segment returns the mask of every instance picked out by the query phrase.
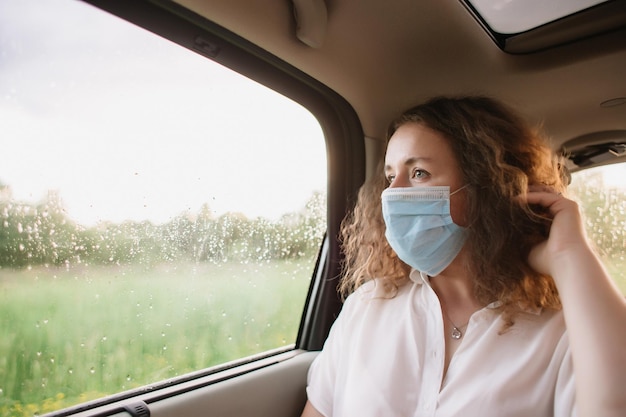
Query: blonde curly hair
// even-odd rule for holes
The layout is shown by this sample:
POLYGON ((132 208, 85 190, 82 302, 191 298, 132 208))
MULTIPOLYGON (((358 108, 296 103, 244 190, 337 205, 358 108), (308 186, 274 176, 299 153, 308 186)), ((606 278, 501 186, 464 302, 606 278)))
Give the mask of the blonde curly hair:
MULTIPOLYGON (((544 209, 530 206, 518 198, 527 191, 529 185, 542 184, 560 192, 565 192, 566 182, 559 162, 538 130, 531 129, 523 119, 503 103, 484 96, 438 97, 408 110, 390 124, 387 139, 404 123, 420 123, 438 132, 447 138, 460 166, 466 185, 468 230, 469 270, 474 279, 474 294, 483 305, 499 300, 508 324, 512 325, 515 312, 522 308, 538 308, 559 309, 561 305, 555 285, 551 277, 539 274, 527 265, 528 253, 533 246, 547 237, 550 220, 544 209)), ((385 227, 382 215, 380 194, 388 186, 382 168, 361 187, 354 210, 343 221, 340 236, 345 257, 342 280, 338 286, 344 298, 363 283, 374 278, 380 278, 390 295, 407 280, 410 267, 399 259, 384 237, 385 227)))

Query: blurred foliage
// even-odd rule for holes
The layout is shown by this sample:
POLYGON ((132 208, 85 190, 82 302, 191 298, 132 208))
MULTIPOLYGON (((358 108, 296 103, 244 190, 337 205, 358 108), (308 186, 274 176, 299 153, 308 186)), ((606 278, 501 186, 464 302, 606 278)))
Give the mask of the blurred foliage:
POLYGON ((584 218, 585 226, 588 237, 601 257, 609 273, 624 295, 626 295, 626 183, 623 178, 619 181, 615 178, 607 178, 610 174, 602 166, 574 173, 572 177, 572 183, 569 188, 569 196, 579 202, 584 218))
POLYGON ((325 229, 325 197, 320 193, 315 193, 298 213, 285 214, 277 222, 261 218, 249 219, 238 213, 227 213, 215 218, 207 205, 203 206, 197 214, 181 214, 165 224, 156 225, 148 221, 116 223, 103 222, 89 228, 77 224, 66 214, 60 196, 51 191, 43 202, 35 205, 17 202, 6 196, 0 198, 0 267, 22 268, 40 265, 95 264, 126 264, 136 262, 152 264, 164 261, 186 260, 199 262, 256 261, 299 258, 317 252, 325 229))
POLYGON ((579 202, 584 215, 585 225, 588 236, 602 256, 609 258, 624 258, 626 251, 626 188, 610 187, 605 184, 603 172, 596 170, 589 170, 576 173, 569 188, 570 196, 579 202))

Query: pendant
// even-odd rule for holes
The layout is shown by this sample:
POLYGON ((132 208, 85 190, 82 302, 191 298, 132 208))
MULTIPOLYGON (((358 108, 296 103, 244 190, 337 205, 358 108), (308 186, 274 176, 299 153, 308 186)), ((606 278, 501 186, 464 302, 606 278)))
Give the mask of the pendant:
POLYGON ((452 331, 451 336, 453 339, 457 339, 457 340, 461 338, 462 336, 462 332, 455 326, 454 326, 452 331))

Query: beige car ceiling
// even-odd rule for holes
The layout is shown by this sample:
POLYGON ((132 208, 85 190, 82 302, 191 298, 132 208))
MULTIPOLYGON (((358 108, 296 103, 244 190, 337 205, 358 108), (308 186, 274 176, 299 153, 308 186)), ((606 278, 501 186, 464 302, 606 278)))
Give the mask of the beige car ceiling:
POLYGON ((433 95, 477 93, 491 95, 503 99, 524 112, 532 122, 542 123, 553 139, 555 149, 566 140, 603 131, 626 131, 626 105, 603 107, 600 103, 626 96, 626 28, 579 42, 524 55, 513 55, 501 51, 467 9, 457 0, 327 0, 327 22, 321 47, 313 48, 298 40, 292 3, 288 0, 179 0, 180 4, 249 40, 329 86, 348 100, 359 116, 366 136, 383 139, 388 121, 402 110, 433 95))

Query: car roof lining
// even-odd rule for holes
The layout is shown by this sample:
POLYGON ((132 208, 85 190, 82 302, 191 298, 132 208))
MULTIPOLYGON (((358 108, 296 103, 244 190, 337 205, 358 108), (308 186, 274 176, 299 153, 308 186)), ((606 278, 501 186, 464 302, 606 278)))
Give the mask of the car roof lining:
MULTIPOLYGON (((520 36, 538 51, 517 55, 504 52, 496 46, 484 27, 460 0, 429 0, 407 3, 402 0, 391 2, 340 0, 326 3, 328 17, 324 43, 313 49, 298 40, 293 5, 287 1, 256 2, 249 0, 226 2, 215 0, 180 0, 176 2, 154 0, 148 2, 193 20, 192 16, 228 35, 229 41, 272 66, 279 65, 287 69, 300 83, 324 85, 337 92, 356 112, 367 141, 384 141, 387 123, 404 109, 435 95, 446 94, 483 94, 498 97, 518 108, 531 123, 542 126, 549 136, 553 149, 560 150, 575 141, 581 149, 587 139, 593 147, 606 131, 624 131, 626 116, 626 105, 607 107, 600 104, 608 100, 623 99, 626 91, 614 88, 623 84, 624 46, 626 42, 626 1, 610 1, 536 29, 516 35, 507 41, 518 41, 520 36), (601 34, 582 40, 544 49, 566 35, 575 38, 591 32, 601 34), (583 78, 594 82, 581 83, 583 78), (431 39, 437 39, 436 48, 431 39)), ((185 46, 226 65, 298 101, 307 97, 295 97, 299 88, 281 86, 281 76, 275 79, 257 63, 250 66, 241 61, 241 55, 232 55, 208 34, 188 33, 185 40, 173 39, 185 46)), ((155 27, 160 35, 170 37, 181 30, 161 21, 155 27)), ((371 147, 369 160, 376 159, 384 149, 384 145, 371 147)), ((96 0, 91 2, 106 10, 106 2, 96 0)), ((368 161, 364 170, 370 174, 373 168, 368 161)), ((113 13, 127 17, 128 11, 113 13)), ((581 168, 574 164, 570 168, 575 171, 581 168)))
POLYGON ((531 123, 544 126, 556 150, 566 141, 585 133, 624 128, 624 109, 607 109, 600 107, 601 102, 626 94, 625 90, 615 91, 615 85, 623 85, 624 45, 626 38, 626 26, 580 41, 529 54, 519 55, 508 54, 498 48, 482 27, 458 0, 438 0, 381 2, 373 0, 327 2, 328 12, 327 30, 323 46, 311 48, 298 41, 291 5, 286 1, 253 2, 249 1, 225 2, 214 0, 179 0, 180 4, 215 21, 245 38, 254 39, 256 44, 324 83, 347 99, 359 116, 366 136, 383 140, 388 121, 405 109, 434 95, 447 94, 485 94, 500 98, 522 110, 531 123), (593 83, 579 83, 580 78, 593 79, 595 73, 599 75, 593 83), (573 97, 566 94, 574 89, 578 93, 573 97))

